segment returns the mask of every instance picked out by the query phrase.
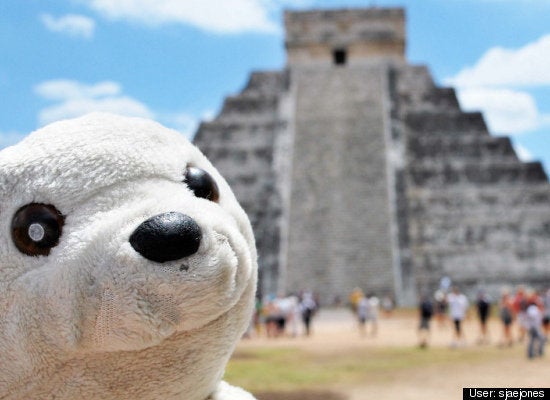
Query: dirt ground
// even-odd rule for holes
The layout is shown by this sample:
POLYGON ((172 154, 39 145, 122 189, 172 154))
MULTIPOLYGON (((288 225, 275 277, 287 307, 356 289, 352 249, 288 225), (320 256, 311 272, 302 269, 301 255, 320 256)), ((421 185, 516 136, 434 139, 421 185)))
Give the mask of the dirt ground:
MULTIPOLYGON (((466 358, 457 363, 440 363, 419 367, 411 366, 397 371, 388 379, 349 386, 335 387, 333 394, 308 396, 306 392, 302 395, 281 397, 273 393, 257 397, 261 400, 282 399, 287 400, 313 398, 321 399, 338 398, 349 400, 366 400, 370 399, 385 400, 430 400, 461 399, 463 387, 550 387, 550 360, 546 357, 533 360, 528 360, 525 354, 526 344, 519 343, 510 348, 498 348, 502 330, 497 320, 492 319, 489 326, 491 337, 490 343, 482 346, 490 346, 497 356, 486 358, 474 357, 472 363, 466 358)), ((360 337, 354 317, 347 309, 321 310, 314 323, 314 334, 310 337, 268 339, 260 337, 242 341, 238 348, 263 347, 292 347, 298 344, 301 348, 316 352, 346 351, 368 347, 378 348, 405 347, 418 348, 416 331, 418 323, 415 312, 398 312, 389 317, 381 317, 376 337, 360 337)), ((434 320, 431 328, 430 346, 422 351, 430 352, 440 348, 445 352, 472 352, 481 347, 477 342, 479 331, 478 322, 473 314, 465 321, 466 342, 465 346, 451 349, 452 328, 449 322, 444 326, 439 326, 434 320)))

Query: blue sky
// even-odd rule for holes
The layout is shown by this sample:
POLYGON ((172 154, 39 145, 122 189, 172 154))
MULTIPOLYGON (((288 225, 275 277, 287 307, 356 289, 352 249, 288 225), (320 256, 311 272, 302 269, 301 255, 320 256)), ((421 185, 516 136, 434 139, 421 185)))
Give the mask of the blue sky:
POLYGON ((237 93, 243 86, 251 70, 277 70, 285 66, 282 21, 282 9, 361 7, 368 6, 402 6, 406 8, 408 37, 407 56, 411 63, 428 65, 438 85, 455 86, 464 110, 482 110, 493 133, 511 135, 520 156, 526 160, 542 160, 550 173, 550 0, 347 0, 82 0, 1 0, 0 8, 0 148, 12 144, 33 130, 57 119, 72 117, 94 110, 100 110, 153 118, 188 135, 192 135, 199 120, 211 118, 217 113, 226 95, 237 93))

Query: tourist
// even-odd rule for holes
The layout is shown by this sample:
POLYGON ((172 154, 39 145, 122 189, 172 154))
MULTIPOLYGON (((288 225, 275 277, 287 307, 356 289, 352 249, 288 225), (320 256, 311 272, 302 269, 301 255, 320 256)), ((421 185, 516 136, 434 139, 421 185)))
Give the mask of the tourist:
POLYGON ((430 326, 430 321, 432 317, 433 313, 433 305, 431 300, 428 295, 423 295, 420 302, 419 307, 420 320, 419 329, 419 348, 426 348, 428 345, 430 326))
POLYGON ((454 339, 451 344, 452 347, 460 346, 465 344, 463 329, 462 323, 465 318, 469 303, 467 297, 461 293, 459 289, 455 286, 452 291, 447 297, 447 302, 448 304, 450 317, 454 324, 454 339))
POLYGON ((378 328, 378 318, 380 302, 378 298, 374 294, 369 294, 360 299, 359 303, 357 305, 357 316, 359 324, 359 331, 362 337, 367 336, 367 324, 371 324, 370 335, 372 336, 376 336, 378 328))
POLYGON ((349 296, 349 300, 353 313, 357 313, 358 305, 361 300, 364 296, 364 293, 362 289, 358 287, 355 287, 352 291, 349 296))
POLYGON ((377 335, 378 327, 378 320, 379 316, 380 302, 377 296, 373 294, 372 293, 369 297, 370 312, 369 313, 369 319, 371 323, 371 336, 375 336, 377 335))
POLYGON ((387 294, 382 298, 382 302, 381 302, 385 317, 390 317, 392 313, 395 306, 392 297, 387 294))
POLYGON ((438 322, 438 326, 443 329, 446 325, 447 315, 447 307, 448 307, 446 295, 443 290, 437 290, 434 295, 435 301, 435 316, 438 322))
POLYGON ((370 309, 370 305, 369 300, 367 296, 363 295, 361 299, 357 302, 356 309, 356 313, 359 325, 359 332, 362 337, 366 336, 366 322, 369 317, 370 309))
POLYGON ((318 308, 318 304, 314 297, 312 293, 307 291, 302 294, 300 304, 300 308, 306 336, 310 336, 311 332, 311 322, 314 315, 318 308))
POLYGON ((525 316, 526 326, 529 337, 527 351, 527 355, 529 359, 542 356, 544 351, 545 338, 542 331, 542 313, 538 305, 533 302, 529 302, 525 309, 525 316))
POLYGON ((513 301, 510 296, 509 292, 505 288, 502 292, 501 298, 499 304, 499 316, 502 323, 503 329, 503 336, 501 344, 503 346, 512 346, 513 342, 512 331, 511 327, 512 325, 514 313, 513 308, 513 301))
POLYGON ((266 333, 268 338, 275 338, 284 335, 286 323, 286 318, 283 312, 280 307, 280 297, 276 298, 272 295, 270 295, 265 303, 264 309, 266 329, 266 333))
POLYGON ((550 332, 550 289, 547 289, 547 290, 542 300, 543 302, 543 330, 546 337, 548 337, 548 336, 550 332))
POLYGON ((519 285, 516 290, 513 300, 513 308, 518 325, 518 341, 523 343, 527 330, 527 323, 525 314, 527 306, 527 297, 525 292, 525 288, 523 285, 519 285))
POLYGON ((480 290, 478 294, 477 302, 476 304, 479 322, 480 322, 480 337, 478 340, 478 344, 489 344, 489 339, 487 321, 490 314, 491 305, 491 301, 489 296, 484 290, 480 290))
POLYGON ((299 328, 298 328, 301 317, 301 310, 299 296, 292 294, 285 298, 284 302, 279 302, 279 306, 286 318, 286 326, 289 333, 291 337, 297 337, 299 328))

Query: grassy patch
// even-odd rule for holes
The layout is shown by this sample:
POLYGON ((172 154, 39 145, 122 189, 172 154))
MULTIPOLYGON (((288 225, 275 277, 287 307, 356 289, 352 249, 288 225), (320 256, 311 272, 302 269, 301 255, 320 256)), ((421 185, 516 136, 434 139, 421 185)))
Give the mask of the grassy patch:
POLYGON ((508 357, 505 353, 493 347, 453 350, 446 348, 432 348, 428 350, 406 347, 348 349, 341 352, 312 352, 296 347, 284 348, 253 348, 239 349, 232 358, 226 370, 225 380, 254 392, 271 390, 284 391, 324 388, 361 383, 391 381, 410 370, 438 365, 457 364, 468 365, 508 357))
POLYGON ((241 350, 236 352, 228 365, 224 379, 233 384, 244 387, 250 390, 292 390, 309 387, 332 379, 332 371, 327 367, 326 363, 318 364, 312 355, 295 348, 267 348, 265 349, 241 350))

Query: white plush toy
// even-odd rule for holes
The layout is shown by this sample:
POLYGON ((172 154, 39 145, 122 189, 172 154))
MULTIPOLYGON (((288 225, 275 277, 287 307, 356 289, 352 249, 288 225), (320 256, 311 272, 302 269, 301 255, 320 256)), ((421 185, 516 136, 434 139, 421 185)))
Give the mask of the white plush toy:
POLYGON ((150 121, 103 114, 91 114, 81 118, 54 123, 35 132, 18 144, 0 153, 0 399, 141 400, 251 400, 251 395, 222 381, 226 363, 250 321, 257 278, 256 250, 249 221, 225 181, 202 154, 179 134, 150 121))

